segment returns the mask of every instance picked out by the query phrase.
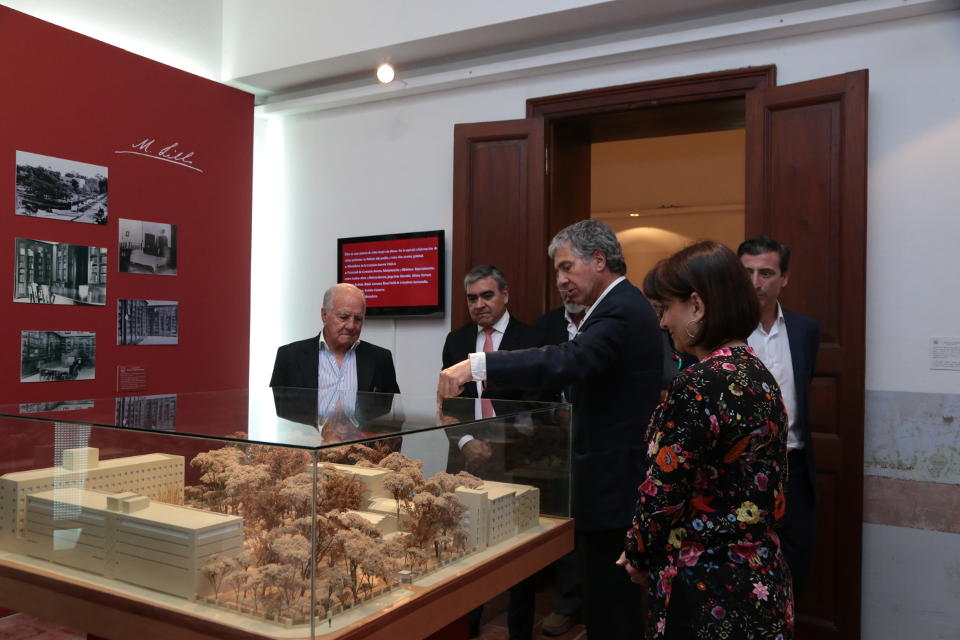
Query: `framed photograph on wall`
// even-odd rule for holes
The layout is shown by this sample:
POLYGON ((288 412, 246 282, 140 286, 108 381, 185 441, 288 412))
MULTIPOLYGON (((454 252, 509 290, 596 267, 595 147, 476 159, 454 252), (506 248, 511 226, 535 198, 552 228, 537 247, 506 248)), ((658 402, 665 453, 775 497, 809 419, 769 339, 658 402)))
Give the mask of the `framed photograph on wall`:
POLYGON ((106 248, 62 243, 31 239, 16 238, 15 245, 14 301, 22 303, 105 306, 106 286, 108 253, 106 248))
POLYGON ((118 301, 117 345, 178 345, 179 310, 177 301, 151 300, 122 300, 118 301))
POLYGON ((18 150, 16 154, 16 187, 15 210, 17 215, 103 225, 108 223, 108 171, 106 167, 18 150))
POLYGON ((35 330, 21 332, 21 369, 20 382, 46 382, 80 380, 90 380, 95 378, 96 357, 96 336, 95 332, 35 330))
POLYGON ((124 219, 119 220, 119 248, 120 254, 119 269, 121 273, 131 273, 169 275, 177 275, 177 226, 172 224, 124 219))

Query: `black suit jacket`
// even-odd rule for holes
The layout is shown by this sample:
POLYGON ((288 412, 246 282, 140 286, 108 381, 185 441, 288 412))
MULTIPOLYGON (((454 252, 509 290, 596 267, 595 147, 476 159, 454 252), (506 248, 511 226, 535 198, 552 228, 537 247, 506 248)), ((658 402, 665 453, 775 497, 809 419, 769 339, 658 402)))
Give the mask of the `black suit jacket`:
MULTIPOLYGON (((289 387, 317 389, 319 354, 319 336, 281 346, 278 350, 270 383, 270 387, 289 387)), ((391 352, 387 349, 360 340, 356 347, 357 391, 372 391, 384 393, 400 393, 391 352)))
POLYGON ((816 499, 816 484, 814 448, 810 423, 809 398, 809 387, 815 372, 816 359, 820 342, 820 324, 814 319, 783 309, 783 313, 788 335, 788 341, 790 348, 797 404, 797 413, 794 424, 799 431, 804 445, 807 482, 807 488, 811 496, 816 499))
MULTIPOLYGON (((442 367, 445 369, 468 358, 469 354, 476 351, 476 343, 478 330, 476 323, 471 323, 447 334, 442 353, 442 367)), ((535 329, 521 322, 511 315, 499 347, 500 351, 508 351, 539 346, 538 334, 535 329)), ((534 399, 536 395, 531 395, 519 387, 498 384, 489 380, 482 397, 511 400, 534 399)), ((472 382, 464 386, 461 397, 476 398, 476 384, 472 382)))
POLYGON ((573 407, 572 511, 578 528, 584 531, 599 531, 629 528, 637 497, 637 488, 643 479, 646 444, 645 431, 651 413, 658 400, 662 373, 663 349, 657 318, 649 303, 630 281, 622 281, 614 287, 585 320, 574 340, 557 345, 519 351, 489 353, 486 358, 488 382, 507 386, 560 388, 570 385, 570 397, 573 407))

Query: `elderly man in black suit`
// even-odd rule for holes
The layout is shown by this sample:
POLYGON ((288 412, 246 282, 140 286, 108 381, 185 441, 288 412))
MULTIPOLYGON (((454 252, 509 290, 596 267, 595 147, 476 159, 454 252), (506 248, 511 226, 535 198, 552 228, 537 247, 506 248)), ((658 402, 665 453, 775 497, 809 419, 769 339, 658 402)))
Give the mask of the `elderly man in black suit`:
POLYGON ((748 343, 772 374, 780 387, 788 418, 788 436, 787 443, 789 472, 787 490, 786 512, 781 525, 781 538, 784 552, 793 577, 794 593, 799 595, 805 587, 814 555, 816 524, 815 516, 816 484, 814 450, 809 411, 809 387, 814 374, 820 339, 820 326, 817 321, 785 309, 779 303, 780 291, 788 284, 790 252, 788 247, 769 237, 761 236, 746 240, 738 247, 738 254, 752 281, 758 297, 761 313, 760 323, 748 339, 748 343))
POLYGON ((278 350, 270 383, 270 387, 294 387, 314 389, 329 392, 329 397, 344 396, 360 391, 400 393, 390 350, 359 340, 365 315, 365 300, 363 292, 353 285, 342 283, 331 286, 324 294, 321 315, 323 330, 318 336, 281 346, 278 350))
POLYGON ((639 612, 640 591, 616 565, 625 532, 630 526, 645 455, 645 428, 659 395, 662 372, 663 346, 656 316, 641 292, 625 278, 626 266, 618 240, 612 230, 599 220, 583 220, 560 231, 551 241, 548 251, 557 272, 557 283, 567 297, 588 308, 575 337, 563 344, 510 352, 471 353, 469 358, 442 371, 437 393, 445 398, 457 394, 470 381, 485 380, 491 385, 542 388, 569 388, 573 411, 573 464, 572 509, 576 524, 576 546, 582 569, 585 620, 589 637, 610 640, 633 637, 640 625, 639 612))

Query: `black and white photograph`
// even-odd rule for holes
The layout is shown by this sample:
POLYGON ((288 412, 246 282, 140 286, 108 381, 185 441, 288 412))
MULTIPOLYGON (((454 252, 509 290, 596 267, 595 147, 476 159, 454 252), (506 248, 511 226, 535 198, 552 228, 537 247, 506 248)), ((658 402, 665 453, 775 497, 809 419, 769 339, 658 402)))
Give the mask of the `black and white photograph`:
POLYGON ((176 394, 121 397, 116 399, 116 425, 133 428, 157 430, 162 431, 171 431, 175 430, 177 398, 176 394))
POLYGON ((106 167, 18 150, 16 154, 16 194, 15 211, 18 215, 104 225, 108 222, 108 171, 106 167))
POLYGON ((107 262, 108 257, 106 248, 78 245, 30 239, 16 238, 15 243, 15 271, 14 302, 66 305, 87 305, 104 306, 106 297, 107 262))
POLYGON ((52 412, 58 412, 91 409, 95 407, 95 401, 92 399, 84 400, 53 401, 45 402, 23 403, 19 405, 19 410, 21 414, 26 414, 52 412))
POLYGON ((118 303, 118 326, 117 345, 178 345, 178 302, 159 300, 128 300, 120 299, 118 303))
POLYGON ((120 254, 119 269, 121 273, 157 274, 162 275, 177 275, 177 226, 172 224, 124 219, 119 220, 119 246, 120 254))
POLYGON ((95 379, 95 366, 96 336, 94 332, 80 331, 21 331, 21 370, 20 383, 83 380, 95 379))

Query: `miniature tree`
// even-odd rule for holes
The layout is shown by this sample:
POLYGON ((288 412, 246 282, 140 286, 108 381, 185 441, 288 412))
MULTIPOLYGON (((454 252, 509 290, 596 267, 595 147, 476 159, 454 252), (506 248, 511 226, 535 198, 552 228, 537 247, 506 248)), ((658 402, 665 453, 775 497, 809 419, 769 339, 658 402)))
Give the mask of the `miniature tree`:
POLYGON ((366 584, 369 591, 372 591, 374 586, 374 580, 378 578, 386 584, 390 572, 388 568, 388 562, 387 558, 379 547, 368 548, 365 557, 361 560, 360 567, 366 579, 366 584))
POLYGON ((340 473, 332 469, 326 468, 323 471, 323 479, 322 484, 318 489, 318 511, 326 512, 333 510, 342 511, 360 508, 363 494, 363 485, 361 481, 351 475, 340 473))
POLYGON ((303 578, 293 566, 277 563, 271 563, 260 568, 261 581, 270 589, 270 593, 273 597, 268 599, 272 609, 279 611, 289 610, 298 597, 302 595, 308 586, 303 578))
POLYGON ((232 471, 241 463, 243 456, 242 452, 235 447, 226 446, 199 454, 191 461, 190 465, 199 468, 201 472, 200 485, 192 488, 188 495, 200 505, 214 511, 227 513, 226 498, 226 485, 232 471))
POLYGON ((233 567, 230 559, 219 554, 214 554, 208 558, 201 570, 204 576, 210 584, 213 591, 214 598, 218 597, 224 580, 233 567))
POLYGON ((282 563, 295 569, 300 576, 306 579, 309 575, 311 556, 312 551, 310 541, 300 534, 283 534, 274 539, 271 543, 271 549, 277 556, 282 563))
POLYGON ((330 610, 333 606, 334 596, 342 593, 349 586, 349 578, 340 566, 328 566, 318 571, 318 584, 321 580, 324 585, 321 600, 325 609, 330 610))
POLYGON ((458 479, 458 485, 466 488, 475 489, 483 484, 483 480, 466 471, 461 471, 454 476, 458 479))
POLYGON ((304 472, 290 476, 281 480, 278 486, 278 490, 274 495, 279 510, 291 521, 306 516, 310 511, 313 499, 314 481, 313 474, 304 472))
POLYGON ((383 484, 385 489, 390 492, 396 502, 397 518, 399 523, 400 515, 401 502, 405 501, 412 497, 415 489, 415 484, 412 478, 407 474, 398 471, 394 471, 384 478, 383 484))
POLYGON ((269 486, 271 479, 268 469, 266 465, 235 464, 225 470, 226 477, 225 488, 226 501, 230 513, 235 515, 240 513, 240 505, 246 505, 245 513, 246 517, 256 517, 251 511, 251 507, 257 502, 258 494, 262 496, 262 490, 269 486))
POLYGON ((406 555, 406 549, 397 536, 389 540, 384 540, 380 546, 380 550, 384 556, 396 568, 401 567, 406 555))
POLYGON ((422 461, 415 460, 406 456, 399 452, 393 452, 381 459, 378 464, 382 467, 397 471, 405 467, 414 466, 421 469, 423 465, 422 461))
POLYGON ((411 516, 409 521, 400 524, 411 533, 415 545, 422 548, 433 539, 440 528, 440 509, 435 496, 425 492, 421 492, 414 496, 412 500, 405 504, 404 510, 411 516))
POLYGON ((348 585, 355 601, 357 599, 361 578, 359 571, 361 563, 370 552, 371 544, 371 539, 359 531, 350 529, 337 532, 336 537, 338 542, 337 547, 340 553, 348 579, 348 585))

